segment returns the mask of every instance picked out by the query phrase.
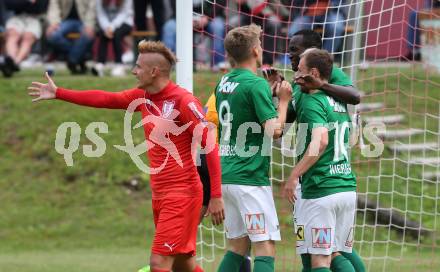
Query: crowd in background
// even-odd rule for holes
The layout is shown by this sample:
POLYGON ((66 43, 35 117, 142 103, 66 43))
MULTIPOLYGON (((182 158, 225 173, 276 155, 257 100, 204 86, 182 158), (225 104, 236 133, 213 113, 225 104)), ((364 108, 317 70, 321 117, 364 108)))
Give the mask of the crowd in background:
MULTIPOLYGON (((176 0, 0 0, 0 30, 3 34, 2 51, 0 58, 0 69, 7 77, 20 70, 20 67, 32 65, 32 56, 38 55, 45 63, 55 59, 64 61, 72 74, 83 74, 89 72, 102 77, 111 56, 111 76, 124 76, 127 71, 123 63, 133 63, 133 44, 144 38, 161 40, 174 51, 176 50, 176 0), (145 35, 130 35, 135 30, 139 33, 150 33, 145 35), (85 63, 92 59, 95 63, 89 67, 85 63), (147 20, 147 9, 151 12, 151 19, 147 20), (109 43, 112 49, 109 55, 109 43)), ((193 0, 194 13, 193 14, 195 58, 201 62, 209 64, 209 68, 215 71, 227 66, 223 41, 227 30, 236 26, 254 23, 263 27, 262 45, 264 50, 263 61, 264 65, 272 66, 277 61, 289 61, 286 57, 288 38, 301 29, 320 29, 323 36, 323 48, 334 54, 343 50, 343 39, 347 25, 347 6, 344 0, 193 0)), ((411 46, 414 48, 419 38, 414 34, 408 33, 414 38, 411 46)))

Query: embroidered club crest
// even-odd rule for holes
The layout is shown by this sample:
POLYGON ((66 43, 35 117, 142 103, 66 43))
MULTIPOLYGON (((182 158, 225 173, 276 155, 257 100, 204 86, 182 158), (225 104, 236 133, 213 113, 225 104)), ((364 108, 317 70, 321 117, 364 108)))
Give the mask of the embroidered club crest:
POLYGON ((174 109, 175 102, 173 101, 164 101, 162 108, 162 117, 164 118, 168 118, 170 116, 174 109))

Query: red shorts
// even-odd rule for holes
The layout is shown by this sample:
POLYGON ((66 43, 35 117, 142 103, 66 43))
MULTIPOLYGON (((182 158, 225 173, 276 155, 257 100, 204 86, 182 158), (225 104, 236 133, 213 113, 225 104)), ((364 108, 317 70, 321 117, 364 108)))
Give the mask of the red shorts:
POLYGON ((166 198, 162 199, 152 200, 152 204, 154 219, 156 230, 152 245, 152 253, 162 255, 191 254, 191 256, 195 256, 196 252, 196 247, 197 231, 199 223, 203 197, 199 197, 166 198))

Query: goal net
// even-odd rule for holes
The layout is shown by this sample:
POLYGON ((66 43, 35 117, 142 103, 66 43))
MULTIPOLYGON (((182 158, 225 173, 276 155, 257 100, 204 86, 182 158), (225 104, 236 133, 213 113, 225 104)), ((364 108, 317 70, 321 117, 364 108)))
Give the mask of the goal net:
MULTIPOLYGON (((263 63, 279 68, 289 81, 293 75, 286 53, 289 37, 296 31, 303 28, 312 28, 323 34, 323 47, 333 53, 337 64, 349 75, 358 89, 362 91, 362 101, 351 113, 358 112, 359 135, 352 149, 351 159, 353 168, 357 176, 358 198, 354 247, 363 258, 368 271, 438 271, 440 267, 440 168, 440 13, 437 1, 409 0, 349 0, 315 1, 214 0, 210 1, 194 1, 194 21, 207 20, 207 24, 195 22, 194 35, 195 84, 203 84, 202 89, 207 90, 202 100, 207 98, 224 70, 228 68, 222 44, 225 32, 234 27, 252 22, 262 26, 264 33, 262 39, 264 52, 263 63)), ((280 142, 274 143, 271 170, 271 175, 282 234, 282 241, 277 244, 276 267, 277 271, 300 271, 300 260, 295 252, 296 235, 293 229, 292 208, 281 195, 282 187, 296 161, 294 154, 295 140, 295 124, 280 142)), ((215 271, 225 251, 226 245, 223 227, 216 228, 205 222, 200 228, 198 243, 199 261, 207 271, 215 271)))

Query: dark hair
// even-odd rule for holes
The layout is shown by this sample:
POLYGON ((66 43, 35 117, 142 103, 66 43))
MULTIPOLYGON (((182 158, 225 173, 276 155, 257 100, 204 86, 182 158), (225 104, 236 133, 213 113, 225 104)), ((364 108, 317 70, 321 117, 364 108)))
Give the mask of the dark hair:
POLYGON ((322 39, 320 34, 312 30, 308 29, 302 29, 304 30, 300 30, 293 34, 293 36, 303 36, 303 39, 302 44, 304 47, 305 48, 310 48, 314 47, 320 49, 322 48, 322 39))
POLYGON ((302 57, 306 58, 305 59, 305 64, 308 68, 309 69, 316 68, 320 73, 320 77, 323 79, 329 80, 330 78, 333 66, 333 60, 332 56, 328 51, 319 49, 311 49, 313 50, 306 51, 302 57))

